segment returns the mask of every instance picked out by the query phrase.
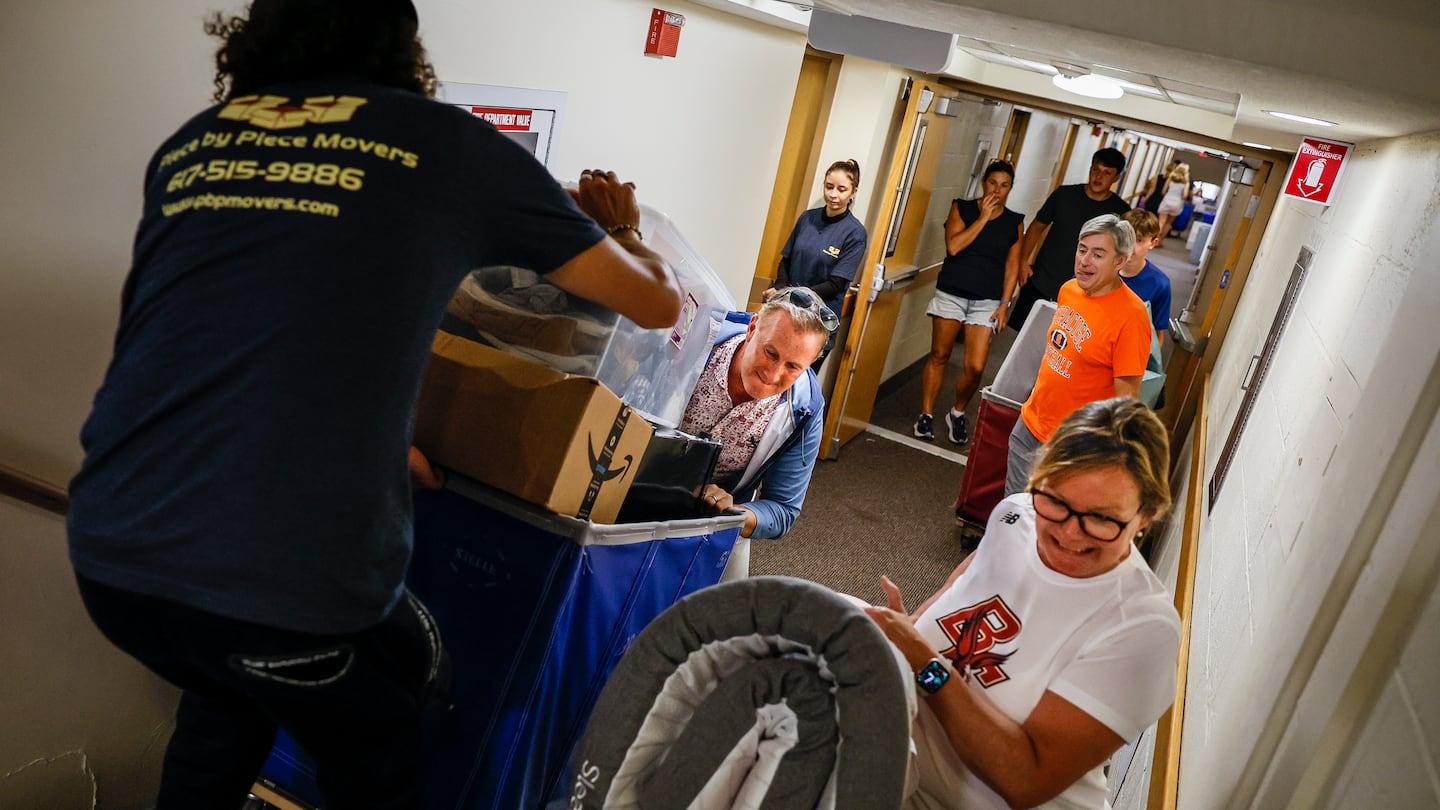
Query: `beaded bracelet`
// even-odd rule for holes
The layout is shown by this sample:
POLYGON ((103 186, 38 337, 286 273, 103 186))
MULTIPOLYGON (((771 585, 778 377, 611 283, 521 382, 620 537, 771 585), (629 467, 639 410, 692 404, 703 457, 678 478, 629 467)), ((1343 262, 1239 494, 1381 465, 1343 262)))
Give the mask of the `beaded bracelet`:
POLYGON ((637 239, 643 241, 643 235, 637 225, 627 223, 624 223, 610 227, 606 230, 607 234, 613 236, 623 231, 628 230, 634 231, 637 239))

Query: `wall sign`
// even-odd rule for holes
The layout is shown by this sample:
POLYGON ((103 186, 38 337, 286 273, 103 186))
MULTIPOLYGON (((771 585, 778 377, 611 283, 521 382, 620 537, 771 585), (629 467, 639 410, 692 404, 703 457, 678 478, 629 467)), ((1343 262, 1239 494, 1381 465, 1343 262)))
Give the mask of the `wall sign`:
POLYGON ((437 96, 438 100, 452 104, 488 122, 503 134, 522 145, 547 167, 552 166, 554 146, 557 140, 567 95, 563 92, 463 83, 441 82, 437 96))
POLYGON ((1354 149, 1354 144, 1308 137, 1303 139, 1293 162, 1283 190, 1284 195, 1325 205, 1330 204, 1333 192, 1354 149))

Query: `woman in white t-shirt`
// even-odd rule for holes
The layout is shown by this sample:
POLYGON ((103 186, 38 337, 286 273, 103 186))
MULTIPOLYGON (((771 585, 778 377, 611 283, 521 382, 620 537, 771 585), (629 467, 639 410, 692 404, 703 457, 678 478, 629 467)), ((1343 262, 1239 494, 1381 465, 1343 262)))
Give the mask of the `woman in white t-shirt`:
POLYGON ((907 809, 1005 807, 1104 808, 1109 792, 1103 765, 1127 741, 1133 741, 1168 708, 1174 698, 1180 623, 1169 594, 1133 547, 1135 539, 1169 507, 1167 434, 1157 417, 1136 399, 1118 398, 1085 405, 1062 423, 1037 460, 1028 491, 1007 498, 993 510, 980 548, 960 564, 943 587, 912 614, 906 613, 898 587, 881 577, 890 606, 866 609, 911 665, 921 696, 912 729, 916 752, 907 809))
POLYGON ((1171 170, 1163 187, 1163 197, 1159 204, 1157 213, 1160 219, 1161 228, 1160 233, 1162 240, 1168 236, 1172 225, 1176 219, 1183 211, 1184 204, 1191 199, 1190 169, 1187 163, 1178 163, 1171 170))

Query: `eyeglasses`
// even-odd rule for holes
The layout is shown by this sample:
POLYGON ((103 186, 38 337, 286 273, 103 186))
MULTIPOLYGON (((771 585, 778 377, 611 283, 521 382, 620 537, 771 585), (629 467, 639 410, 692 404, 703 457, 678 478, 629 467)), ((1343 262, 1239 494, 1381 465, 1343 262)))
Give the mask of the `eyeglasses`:
POLYGON ((808 288, 800 287, 792 287, 775 296, 771 300, 787 301, 804 309, 813 311, 819 318, 827 331, 834 332, 838 326, 839 319, 835 312, 827 306, 808 288))
POLYGON ((1047 520, 1061 525, 1073 516, 1077 519, 1083 532, 1096 540, 1103 542, 1114 542, 1129 524, 1134 521, 1134 517, 1123 522, 1107 516, 1094 513, 1076 511, 1069 504, 1057 497, 1038 488, 1031 487, 1030 491, 1036 513, 1047 520))

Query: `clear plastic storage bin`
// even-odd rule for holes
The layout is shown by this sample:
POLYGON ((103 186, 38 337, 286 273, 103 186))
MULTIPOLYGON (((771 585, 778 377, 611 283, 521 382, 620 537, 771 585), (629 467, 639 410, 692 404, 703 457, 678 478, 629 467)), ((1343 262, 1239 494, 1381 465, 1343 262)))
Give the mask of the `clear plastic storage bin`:
POLYGON ((608 310, 563 292, 532 272, 520 268, 496 267, 478 269, 465 279, 449 307, 442 329, 537 360, 564 372, 595 377, 648 420, 665 427, 677 427, 710 351, 710 327, 736 305, 716 274, 666 215, 642 204, 640 226, 645 245, 665 259, 673 269, 683 293, 681 318, 673 327, 647 330, 608 310))

